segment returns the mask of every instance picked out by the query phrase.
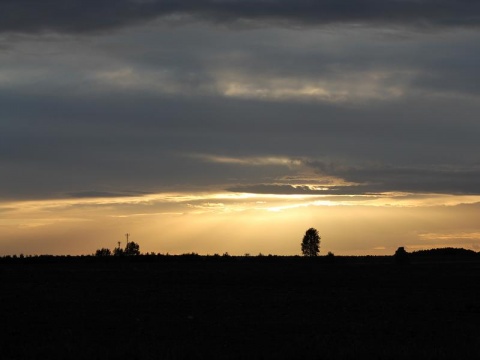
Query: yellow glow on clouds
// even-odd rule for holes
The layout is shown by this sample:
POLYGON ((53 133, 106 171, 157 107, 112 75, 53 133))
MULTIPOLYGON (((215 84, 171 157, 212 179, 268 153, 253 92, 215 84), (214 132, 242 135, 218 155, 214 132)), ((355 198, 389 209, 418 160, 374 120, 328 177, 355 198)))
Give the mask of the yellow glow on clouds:
POLYGON ((299 254, 301 237, 307 228, 316 227, 322 236, 321 253, 332 251, 337 254, 392 254, 398 246, 406 246, 410 250, 443 246, 461 247, 477 249, 480 244, 480 226, 478 222, 480 196, 416 195, 401 193, 355 196, 301 195, 277 195, 219 192, 179 192, 152 194, 143 196, 99 198, 57 199, 3 203, 0 207, 0 227, 4 235, 0 243, 0 254, 89 254, 101 247, 113 248, 126 232, 132 233, 132 241, 139 242, 143 252, 179 253, 192 252, 208 254, 228 252, 232 254, 299 254))
POLYGON ((299 166, 303 163, 299 160, 293 159, 286 157, 265 156, 259 157, 234 157, 222 156, 206 154, 191 154, 188 156, 200 159, 207 162, 226 164, 240 165, 253 166, 276 165, 291 166, 299 166))
MULTIPOLYGON (((100 89, 104 86, 106 91, 112 88, 128 90, 139 90, 162 94, 213 94, 226 97, 269 100, 273 101, 282 100, 341 102, 351 102, 398 98, 404 95, 409 82, 416 75, 410 71, 359 71, 346 73, 342 71, 329 78, 324 76, 316 79, 309 78, 285 77, 270 75, 259 76, 248 72, 242 72, 222 69, 224 70, 211 71, 212 83, 200 84, 193 88, 191 83, 184 83, 178 80, 169 68, 159 68, 155 70, 149 70, 120 66, 113 69, 100 70, 91 76, 100 89)), ((2 73, 0 73, 0 85, 2 78, 2 73)))
POLYGON ((308 79, 273 77, 253 77, 246 73, 238 73, 226 72, 218 74, 217 85, 223 95, 227 97, 252 98, 258 98, 270 100, 312 100, 333 102, 359 101, 398 98, 405 94, 406 85, 413 74, 406 72, 397 72, 365 71, 361 72, 343 73, 331 78, 308 79))

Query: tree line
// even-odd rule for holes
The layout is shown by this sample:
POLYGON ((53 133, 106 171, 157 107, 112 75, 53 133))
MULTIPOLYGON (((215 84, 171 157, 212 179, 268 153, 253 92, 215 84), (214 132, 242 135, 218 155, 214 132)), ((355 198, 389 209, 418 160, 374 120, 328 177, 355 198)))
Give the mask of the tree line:
MULTIPOLYGON (((441 257, 455 257, 460 258, 473 257, 477 257, 480 253, 471 250, 452 248, 448 248, 424 250, 415 251, 411 253, 407 253, 404 247, 399 247, 396 251, 394 255, 395 262, 402 264, 409 264, 411 256, 416 257, 426 257, 430 256, 441 257)), ((320 253, 320 244, 321 238, 317 229, 312 227, 306 230, 301 242, 301 252, 304 257, 317 257, 320 253)), ((141 255, 139 244, 128 240, 129 233, 127 237, 127 241, 124 248, 120 247, 122 243, 118 242, 118 246, 111 251, 109 248, 103 248, 96 250, 94 255, 98 257, 117 256, 136 256, 141 255)), ((183 256, 198 257, 199 255, 195 253, 183 254, 183 256)), ((332 258, 335 256, 332 252, 328 252, 327 257, 332 258)), ((221 257, 229 257, 229 253, 224 253, 221 257)), ((250 257, 250 254, 246 253, 244 257, 250 257)), ((221 256, 215 253, 214 257, 219 257, 221 256)), ((260 254, 257 256, 262 257, 265 255, 260 254)))
POLYGON ((124 248, 121 248, 121 244, 119 241, 118 246, 119 247, 114 248, 112 252, 109 248, 103 248, 96 250, 95 255, 96 256, 102 257, 107 256, 136 256, 140 255, 140 245, 132 241, 128 242, 128 240, 124 248))
MULTIPOLYGON (((301 249, 303 256, 310 257, 314 257, 319 255, 320 249, 320 242, 321 238, 316 228, 309 228, 306 232, 303 238, 301 245, 301 249)), ((121 248, 121 243, 119 242, 117 247, 113 249, 113 251, 107 248, 102 248, 95 251, 95 256, 101 257, 110 256, 135 256, 140 255, 140 245, 132 241, 128 242, 128 236, 125 248, 121 248)))

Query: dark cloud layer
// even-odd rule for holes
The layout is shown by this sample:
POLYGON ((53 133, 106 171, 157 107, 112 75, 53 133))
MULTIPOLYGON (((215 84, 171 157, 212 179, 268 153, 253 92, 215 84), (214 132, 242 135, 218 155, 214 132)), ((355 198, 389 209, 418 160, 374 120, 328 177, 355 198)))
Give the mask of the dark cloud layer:
POLYGON ((175 1, 109 0, 88 1, 82 0, 56 0, 36 2, 28 0, 1 0, 0 5, 0 32, 31 32, 48 31, 74 33, 97 31, 130 25, 170 15, 184 15, 216 22, 225 23, 242 20, 256 20, 260 22, 289 22, 295 24, 365 23, 455 26, 477 26, 480 21, 480 2, 471 0, 367 0, 363 1, 351 0, 344 1, 324 0, 315 1, 305 0, 278 0, 274 1, 240 0, 225 1, 213 0, 179 0, 175 1))
MULTIPOLYGON (((1 198, 18 198, 62 196, 112 196, 126 189, 150 192, 186 187, 265 183, 288 174, 295 175, 285 166, 263 166, 205 162, 189 155, 196 154, 210 154, 243 158, 259 156, 281 156, 292 159, 309 159, 301 162, 321 175, 335 176, 362 186, 331 189, 330 194, 354 194, 387 191, 438 192, 450 193, 480 194, 478 164, 478 125, 475 106, 461 103, 452 108, 445 100, 446 108, 435 102, 427 103, 424 98, 421 105, 410 98, 395 104, 351 108, 321 103, 269 102, 219 98, 187 98, 151 97, 133 94, 117 95, 114 102, 102 97, 85 101, 69 96, 9 96, 5 93, 0 98, 3 120, 0 124, 0 164, 2 168, 1 198), (459 118, 460 109, 466 113, 459 118)), ((236 191, 273 191, 277 193, 306 193, 307 188, 267 188, 263 187, 254 189, 231 187, 236 191)))
POLYGON ((347 167, 315 161, 304 160, 305 165, 313 167, 320 175, 334 176, 353 183, 353 185, 330 186, 317 189, 310 186, 279 184, 262 184, 240 185, 227 188, 227 191, 247 193, 265 194, 320 195, 373 195, 386 192, 429 193, 465 195, 480 195, 480 168, 465 169, 417 168, 412 168, 388 166, 381 166, 347 167))
POLYGON ((332 187, 320 190, 313 189, 308 186, 295 186, 289 185, 267 184, 257 184, 255 185, 243 185, 231 187, 225 190, 233 192, 263 194, 286 195, 362 195, 366 194, 373 195, 376 193, 369 192, 370 188, 366 186, 340 186, 332 187))
POLYGON ((404 192, 427 193, 472 194, 480 194, 480 184, 477 179, 480 179, 480 169, 478 166, 470 168, 450 166, 450 167, 433 166, 420 168, 408 167, 400 167, 383 165, 379 166, 347 167, 337 166, 316 161, 306 161, 307 164, 315 169, 322 174, 327 174, 340 177, 348 181, 361 184, 361 186, 355 186, 352 188, 368 193, 373 191, 378 192, 399 191, 404 192))
POLYGON ((64 197, 106 197, 178 190, 207 189, 283 194, 369 194, 391 191, 461 194, 480 194, 478 96, 479 35, 476 28, 480 4, 472 1, 128 1, 0 1, 0 32, 40 33, 46 31, 72 34, 85 32, 93 36, 31 36, 8 34, 0 36, 0 199, 18 199, 64 197), (318 175, 342 179, 357 186, 338 186, 321 191, 281 179, 300 177, 305 169, 318 175), (389 27, 395 25, 474 26, 470 28, 425 32, 389 27), (166 21, 117 31, 103 31, 152 20, 164 16, 166 21), (325 28, 289 26, 297 24, 334 24, 325 28), (233 26, 227 31, 222 25, 241 20, 243 29, 233 26), (188 21, 193 18, 212 22, 188 21))

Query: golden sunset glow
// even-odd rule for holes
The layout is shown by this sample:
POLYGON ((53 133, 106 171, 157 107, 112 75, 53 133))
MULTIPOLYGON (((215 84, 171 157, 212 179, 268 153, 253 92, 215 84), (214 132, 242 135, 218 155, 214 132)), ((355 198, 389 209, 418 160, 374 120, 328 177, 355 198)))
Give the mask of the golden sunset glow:
POLYGON ((34 253, 39 251, 60 254, 79 254, 92 253, 98 246, 113 247, 127 231, 141 244, 144 251, 167 253, 197 252, 203 254, 210 254, 227 252, 239 255, 246 253, 269 253, 290 255, 299 253, 299 238, 306 227, 317 226, 322 237, 322 252, 331 251, 340 254, 391 254, 399 246, 405 246, 413 250, 441 246, 459 246, 475 249, 480 243, 476 214, 480 196, 415 195, 402 193, 351 196, 305 195, 279 195, 215 192, 203 193, 164 193, 127 197, 43 200, 3 203, 0 209, 3 215, 0 224, 6 235, 6 253, 34 253), (436 231, 440 225, 442 232, 436 231))

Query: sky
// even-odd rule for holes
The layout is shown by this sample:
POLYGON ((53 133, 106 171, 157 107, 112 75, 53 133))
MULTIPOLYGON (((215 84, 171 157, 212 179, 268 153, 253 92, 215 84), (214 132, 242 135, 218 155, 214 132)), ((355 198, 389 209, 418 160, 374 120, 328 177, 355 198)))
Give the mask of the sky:
POLYGON ((480 69, 480 2, 471 0, 165 0, 50 0, 46 1, 0 0, 0 254, 91 254, 103 246, 112 249, 129 234, 143 252, 212 254, 216 253, 298 255, 304 231, 313 226, 321 236, 320 254, 357 255, 391 255, 401 245, 409 251, 439 247, 461 247, 480 251, 480 69))

